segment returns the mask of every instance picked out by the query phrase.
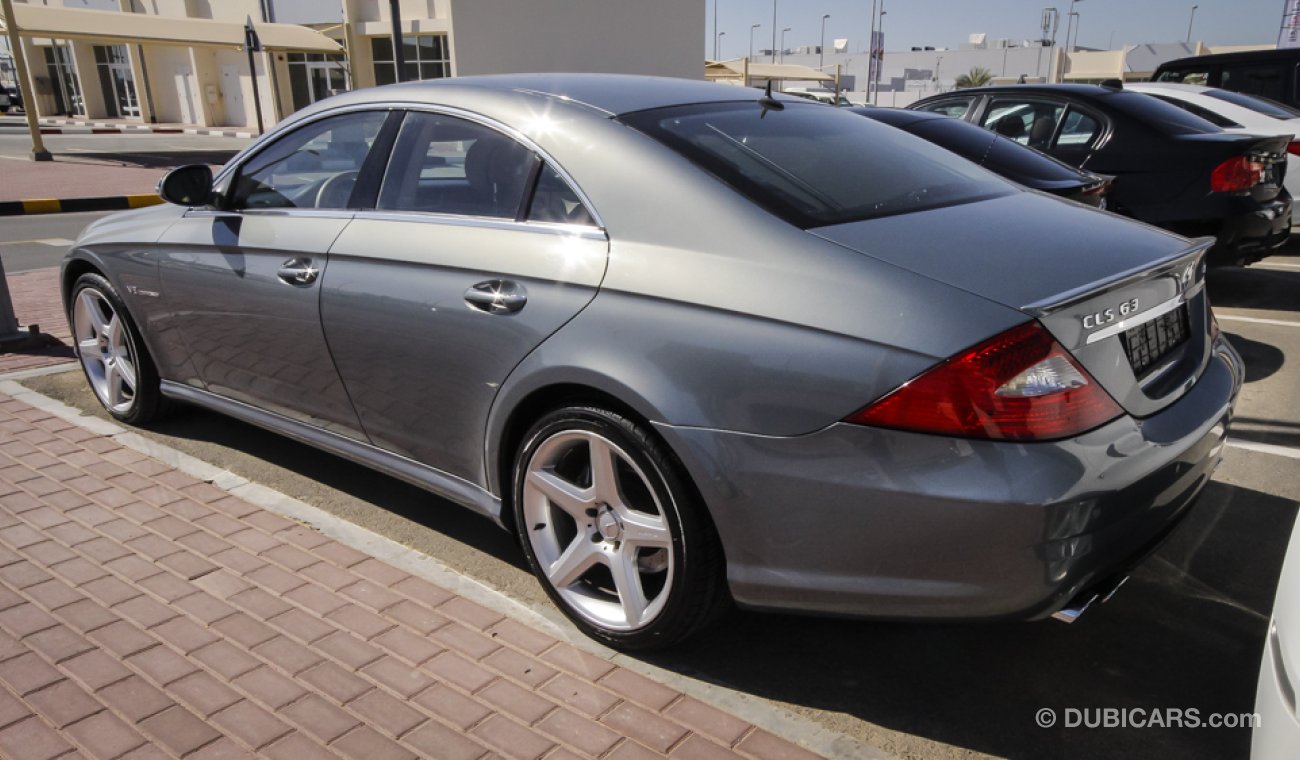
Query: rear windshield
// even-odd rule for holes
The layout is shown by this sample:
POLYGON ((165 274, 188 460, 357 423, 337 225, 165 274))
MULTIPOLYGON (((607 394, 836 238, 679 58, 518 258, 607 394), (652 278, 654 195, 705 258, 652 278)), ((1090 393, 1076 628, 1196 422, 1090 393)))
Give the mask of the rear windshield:
POLYGON ((1113 108, 1153 127, 1167 135, 1218 133, 1224 131, 1212 123, 1191 113, 1157 98, 1133 91, 1122 91, 1106 94, 1104 102, 1113 108))
POLYGON ((1204 92, 1206 96, 1214 98, 1281 120, 1300 118, 1300 111, 1268 99, 1257 96, 1219 89, 1212 89, 1204 92))
POLYGON ((764 110, 757 101, 689 105, 624 114, 619 120, 670 147, 732 187, 737 192, 786 221, 805 229, 974 201, 1016 191, 1007 182, 945 150, 855 114, 817 105, 786 102, 782 110, 764 110))
POLYGON ((1175 98, 1164 94, 1154 93, 1145 93, 1191 113, 1222 128, 1241 128, 1242 125, 1228 118, 1208 109, 1193 103, 1175 98))

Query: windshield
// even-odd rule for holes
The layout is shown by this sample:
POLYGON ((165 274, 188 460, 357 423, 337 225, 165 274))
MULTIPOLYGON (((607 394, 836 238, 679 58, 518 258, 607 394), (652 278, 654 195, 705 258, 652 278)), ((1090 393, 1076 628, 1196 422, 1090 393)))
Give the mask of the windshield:
POLYGON ((619 120, 669 146, 752 201, 798 227, 811 228, 974 201, 1016 191, 1007 182, 944 149, 850 112, 809 104, 785 102, 783 109, 764 109, 756 102, 702 104, 651 110, 622 115, 619 120))
POLYGON ((1230 103, 1279 120, 1286 120, 1300 117, 1300 112, 1283 104, 1255 95, 1249 95, 1237 92, 1219 89, 1214 89, 1203 92, 1206 96, 1230 103))

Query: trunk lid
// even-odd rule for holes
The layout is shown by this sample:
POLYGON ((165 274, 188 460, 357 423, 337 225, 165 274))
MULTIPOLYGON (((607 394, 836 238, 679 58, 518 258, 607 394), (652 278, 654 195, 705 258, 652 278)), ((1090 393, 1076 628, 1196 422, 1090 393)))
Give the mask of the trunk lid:
POLYGON ((1128 413, 1138 417, 1152 415, 1181 396, 1198 379, 1210 356, 1208 303, 1205 296, 1203 256, 1213 240, 1191 241, 1142 224, 1033 193, 1018 193, 985 201, 809 230, 814 234, 858 252, 1022 311, 1028 317, 1037 318, 1128 413), (917 229, 933 231, 929 236, 916 235, 917 229))

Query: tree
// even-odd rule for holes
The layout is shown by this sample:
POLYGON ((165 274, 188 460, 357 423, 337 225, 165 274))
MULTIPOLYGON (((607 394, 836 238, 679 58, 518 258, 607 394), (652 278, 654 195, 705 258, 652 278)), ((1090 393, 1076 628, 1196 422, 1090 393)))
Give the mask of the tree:
POLYGON ((957 77, 955 81, 955 88, 960 89, 979 87, 989 84, 992 80, 992 74, 990 70, 977 66, 971 69, 967 74, 963 74, 957 77))

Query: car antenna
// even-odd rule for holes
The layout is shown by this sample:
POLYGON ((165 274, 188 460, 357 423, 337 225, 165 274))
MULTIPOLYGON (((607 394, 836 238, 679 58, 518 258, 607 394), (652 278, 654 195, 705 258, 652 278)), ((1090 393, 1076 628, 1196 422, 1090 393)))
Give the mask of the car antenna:
POLYGON ((760 115, 760 119, 764 118, 768 110, 784 110, 784 104, 774 98, 772 94, 772 80, 768 78, 764 96, 760 98, 758 102, 762 108, 760 115))

